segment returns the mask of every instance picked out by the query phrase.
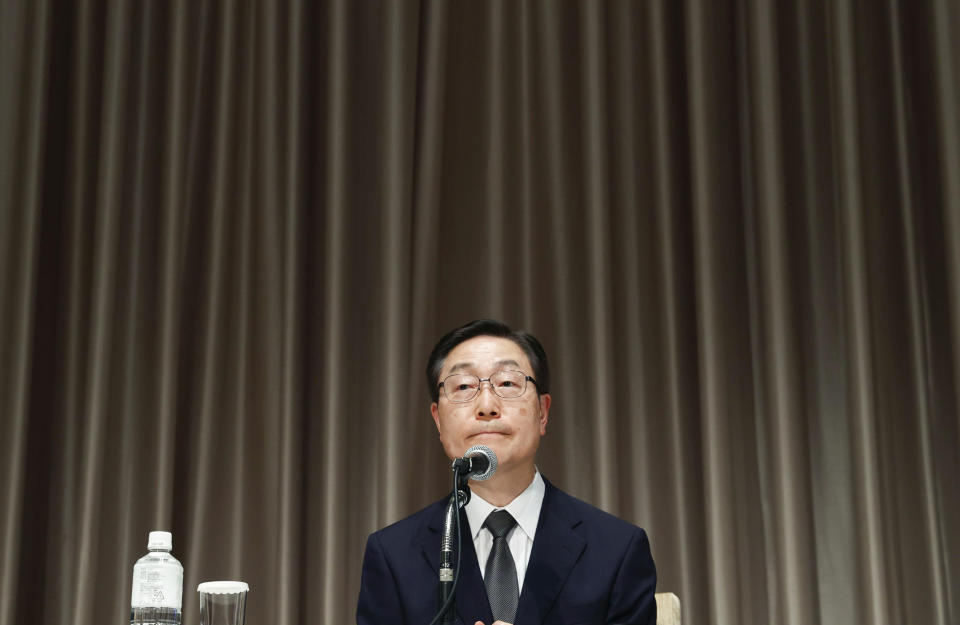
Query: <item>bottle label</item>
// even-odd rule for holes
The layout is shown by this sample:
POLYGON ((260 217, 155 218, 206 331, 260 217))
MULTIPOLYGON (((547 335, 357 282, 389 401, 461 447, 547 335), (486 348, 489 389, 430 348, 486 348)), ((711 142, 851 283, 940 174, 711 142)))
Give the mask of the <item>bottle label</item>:
POLYGON ((135 567, 133 578, 131 607, 159 607, 181 609, 182 603, 182 572, 179 568, 160 564, 162 565, 142 565, 135 567))

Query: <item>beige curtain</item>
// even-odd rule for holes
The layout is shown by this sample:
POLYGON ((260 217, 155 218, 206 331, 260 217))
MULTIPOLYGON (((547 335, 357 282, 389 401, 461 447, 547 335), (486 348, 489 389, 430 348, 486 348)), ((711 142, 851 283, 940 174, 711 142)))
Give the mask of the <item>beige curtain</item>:
POLYGON ((0 625, 121 623, 128 618, 131 570, 151 529, 170 529, 185 570, 185 623, 197 623, 196 583, 236 578, 250 582, 249 624, 352 623, 365 535, 443 496, 449 474, 431 421, 423 374, 426 354, 443 331, 477 317, 497 316, 542 338, 555 370, 554 407, 539 461, 542 472, 567 491, 648 529, 659 573, 659 589, 679 594, 688 624, 957 624, 960 611, 960 8, 953 0, 650 2, 121 2, 26 0, 0 4, 0 625))

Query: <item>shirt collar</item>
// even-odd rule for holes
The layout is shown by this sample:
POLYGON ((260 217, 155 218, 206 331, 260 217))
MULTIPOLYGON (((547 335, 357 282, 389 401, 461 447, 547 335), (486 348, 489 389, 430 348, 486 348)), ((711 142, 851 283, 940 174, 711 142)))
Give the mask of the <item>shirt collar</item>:
POLYGON ((545 492, 545 483, 537 469, 532 481, 525 490, 504 507, 494 506, 475 493, 471 497, 465 508, 473 539, 476 539, 488 515, 494 510, 503 509, 507 510, 516 521, 520 528, 530 540, 534 539, 535 533, 545 492))

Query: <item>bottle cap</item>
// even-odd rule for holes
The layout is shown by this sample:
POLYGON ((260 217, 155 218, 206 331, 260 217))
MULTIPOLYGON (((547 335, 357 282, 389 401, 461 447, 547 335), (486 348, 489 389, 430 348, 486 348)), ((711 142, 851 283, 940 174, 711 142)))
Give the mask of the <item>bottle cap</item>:
POLYGON ((208 594, 237 594, 250 591, 247 582, 237 581, 212 581, 200 583, 197 588, 198 592, 208 594))
POLYGON ((149 533, 148 548, 150 550, 165 550, 170 551, 172 548, 172 534, 168 531, 152 531, 149 533))

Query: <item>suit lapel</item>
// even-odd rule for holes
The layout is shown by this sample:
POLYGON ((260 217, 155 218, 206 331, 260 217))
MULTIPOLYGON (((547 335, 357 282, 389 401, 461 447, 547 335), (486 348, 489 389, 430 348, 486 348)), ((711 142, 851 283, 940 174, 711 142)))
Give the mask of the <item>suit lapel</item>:
MULTIPOLYGON (((472 625, 478 619, 488 624, 493 622, 492 615, 473 543, 470 526, 464 510, 460 509, 461 539, 461 561, 456 593, 457 614, 461 623, 472 625)), ((439 513, 433 516, 421 533, 420 539, 421 551, 435 574, 439 569, 439 555, 445 506, 439 506, 439 513)))
POLYGON ((540 625, 553 605, 566 580, 586 545, 585 540, 572 529, 581 522, 564 503, 559 492, 548 481, 534 542, 524 580, 515 621, 515 625, 540 625))

